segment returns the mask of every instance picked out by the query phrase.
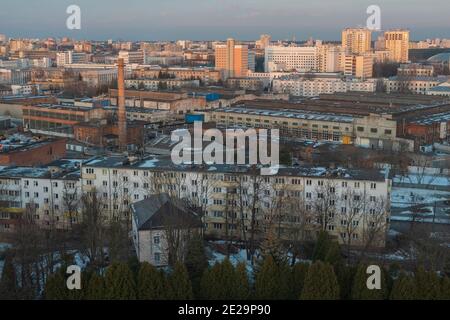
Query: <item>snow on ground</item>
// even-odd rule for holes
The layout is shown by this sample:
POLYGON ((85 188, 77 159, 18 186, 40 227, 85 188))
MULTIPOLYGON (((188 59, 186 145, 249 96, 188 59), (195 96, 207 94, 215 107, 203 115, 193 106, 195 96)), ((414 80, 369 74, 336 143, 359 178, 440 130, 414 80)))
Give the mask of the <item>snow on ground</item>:
POLYGON ((415 174, 408 174, 410 175, 400 176, 396 176, 393 178, 393 182, 396 183, 400 183, 417 184, 426 186, 429 185, 446 186, 450 186, 450 177, 439 175, 415 174))
POLYGON ((397 187, 393 187, 391 195, 391 206, 394 208, 407 208, 413 205, 422 204, 431 204, 437 201, 442 201, 450 199, 450 192, 444 191, 440 191, 425 189, 409 188, 397 187))

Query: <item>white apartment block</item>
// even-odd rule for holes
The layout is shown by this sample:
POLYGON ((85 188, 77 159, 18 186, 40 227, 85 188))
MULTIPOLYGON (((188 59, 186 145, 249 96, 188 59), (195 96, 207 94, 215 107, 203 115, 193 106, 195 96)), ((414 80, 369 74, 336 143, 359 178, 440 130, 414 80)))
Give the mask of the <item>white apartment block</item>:
POLYGON ((125 84, 126 88, 131 89, 137 89, 144 88, 147 90, 158 90, 162 86, 170 90, 189 87, 200 87, 200 80, 193 80, 171 79, 126 79, 125 84))
POLYGON ((119 54, 118 58, 120 58, 124 59, 124 63, 127 64, 144 64, 145 58, 145 52, 141 50, 137 51, 120 51, 119 54))
POLYGON ((306 75, 302 76, 288 76, 276 79, 273 80, 273 91, 277 93, 287 93, 294 96, 314 97, 323 94, 330 94, 338 92, 358 91, 359 92, 375 92, 376 88, 376 84, 375 80, 366 80, 364 81, 356 79, 346 79, 337 74, 312 74, 309 76, 306 75))
POLYGON ((276 176, 262 176, 249 173, 247 167, 216 165, 206 169, 190 165, 174 166, 169 157, 138 160, 130 162, 124 157, 108 157, 85 163, 82 168, 82 188, 84 192, 96 192, 104 202, 104 209, 117 214, 132 203, 148 198, 152 194, 167 193, 177 198, 186 200, 202 209, 205 230, 208 235, 221 238, 226 235, 236 239, 242 238, 242 233, 250 228, 252 212, 256 213, 256 227, 260 233, 274 226, 276 218, 277 227, 286 239, 290 239, 296 229, 305 225, 304 236, 313 238, 319 230, 327 230, 342 243, 352 242, 352 245, 363 245, 371 232, 377 231, 375 246, 384 246, 384 241, 389 221, 389 200, 391 185, 386 173, 376 171, 363 174, 342 169, 330 170, 323 168, 281 168, 276 176), (253 206, 254 197, 258 199, 253 206), (285 210, 283 215, 279 214, 281 210, 285 210))
POLYGON ((56 62, 58 67, 64 66, 68 64, 72 64, 87 63, 89 60, 89 55, 85 53, 81 52, 67 51, 63 52, 58 52, 57 55, 56 62))
POLYGON ((419 77, 401 76, 396 76, 384 80, 384 84, 387 92, 388 93, 398 92, 403 93, 426 94, 435 87, 443 83, 448 82, 449 78, 445 76, 431 77, 425 77, 417 76, 419 77))
POLYGON ((292 47, 274 46, 270 46, 265 49, 265 72, 282 71, 287 71, 310 72, 318 71, 319 67, 318 51, 318 47, 292 47))

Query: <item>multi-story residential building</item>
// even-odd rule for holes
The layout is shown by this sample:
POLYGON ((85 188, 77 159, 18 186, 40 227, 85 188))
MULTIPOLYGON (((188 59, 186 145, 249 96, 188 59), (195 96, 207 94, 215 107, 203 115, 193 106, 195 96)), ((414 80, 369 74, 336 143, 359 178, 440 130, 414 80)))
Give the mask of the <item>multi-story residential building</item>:
POLYGON ((316 97, 322 94, 329 94, 337 92, 357 91, 364 92, 375 92, 376 88, 376 82, 373 80, 366 80, 364 81, 356 79, 347 79, 336 73, 315 73, 313 74, 309 74, 284 76, 273 80, 273 91, 277 93, 287 93, 296 96, 316 97))
POLYGON ((373 54, 364 54, 362 55, 346 55, 344 58, 344 65, 343 70, 344 74, 348 76, 352 76, 363 79, 372 78, 373 74, 373 54))
POLYGON ((321 45, 317 46, 318 60, 318 72, 337 72, 342 71, 342 61, 345 55, 345 52, 341 46, 329 45, 321 45))
POLYGON ((358 55, 362 54, 369 53, 371 49, 371 30, 364 28, 347 28, 342 31, 342 46, 346 53, 352 55, 358 55))
POLYGON ((224 78, 233 77, 242 77, 246 75, 249 69, 249 53, 247 45, 237 44, 234 39, 228 39, 226 44, 215 45, 215 66, 217 70, 221 70, 224 74, 224 78))
POLYGON ((133 70, 133 74, 138 78, 159 78, 165 76, 172 77, 176 79, 187 80, 199 80, 207 84, 215 84, 221 80, 221 71, 208 68, 175 68, 177 67, 164 68, 157 66, 146 67, 148 66, 144 67, 133 70))
POLYGON ((395 62, 406 63, 409 61, 409 30, 399 29, 391 30, 384 32, 385 43, 385 47, 390 53, 390 60, 395 62))
POLYGON ((282 71, 287 71, 310 72, 318 71, 319 66, 318 51, 318 47, 308 46, 310 47, 294 47, 274 46, 270 46, 265 48, 265 72, 282 71))
POLYGON ((398 76, 402 76, 419 77, 417 76, 426 77, 430 77, 434 76, 434 69, 433 65, 427 65, 415 63, 411 63, 413 64, 402 64, 397 70, 397 74, 398 76))
POLYGON ((260 239, 268 230, 277 230, 285 240, 314 238, 319 230, 326 230, 341 242, 354 246, 369 245, 375 247, 383 247, 389 223, 391 181, 388 178, 387 172, 316 168, 280 168, 275 176, 261 176, 252 172, 248 166, 213 165, 209 168, 190 164, 175 166, 168 157, 129 160, 123 157, 106 157, 84 163, 82 167, 82 190, 86 193, 97 193, 105 211, 116 217, 129 208, 130 204, 149 198, 154 195, 165 193, 176 199, 180 199, 189 203, 203 220, 206 236, 218 238, 242 239, 244 233, 253 232, 256 238, 260 239))
POLYGON ((125 85, 127 89, 137 89, 154 90, 152 91, 159 90, 171 90, 183 88, 192 88, 200 86, 200 80, 168 79, 129 79, 125 81, 125 85))
POLYGON ((69 228, 73 224, 80 222, 81 186, 80 173, 79 169, 80 165, 80 161, 59 160, 45 168, 23 167, 12 167, 0 169, 0 201, 2 204, 0 210, 0 232, 12 232, 20 216, 25 214, 41 226, 45 227, 52 226, 61 229, 69 228))
POLYGON ((68 64, 76 64, 85 63, 89 62, 89 58, 90 56, 83 52, 65 51, 67 52, 58 52, 57 55, 56 60, 58 68, 59 67, 64 66, 68 64))
POLYGON ((124 63, 127 64, 143 64, 145 60, 145 52, 141 50, 137 50, 139 51, 120 51, 119 54, 118 58, 120 59, 120 58, 124 59, 124 63))
POLYGON ((385 87, 387 93, 392 93, 396 92, 403 93, 426 94, 433 88, 441 84, 446 82, 449 78, 445 76, 430 77, 420 76, 413 77, 407 76, 395 76, 384 80, 385 87))
POLYGON ((82 81, 86 83, 90 87, 95 87, 108 86, 117 80, 117 68, 113 65, 91 64, 71 64, 69 65, 65 65, 64 69, 72 72, 76 75, 81 76, 82 81))

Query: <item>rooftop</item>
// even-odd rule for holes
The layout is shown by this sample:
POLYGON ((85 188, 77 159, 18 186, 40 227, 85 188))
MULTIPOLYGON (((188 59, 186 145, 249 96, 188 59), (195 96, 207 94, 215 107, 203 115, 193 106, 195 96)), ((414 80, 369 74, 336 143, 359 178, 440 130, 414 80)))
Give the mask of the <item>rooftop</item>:
MULTIPOLYGON (((103 168, 110 168, 161 171, 179 171, 223 173, 232 175, 237 174, 248 174, 254 169, 249 165, 240 165, 216 164, 208 165, 206 164, 200 165, 185 163, 187 164, 175 165, 169 156, 150 156, 145 158, 132 160, 123 156, 112 156, 110 157, 99 157, 83 164, 84 167, 103 168)), ((336 168, 334 169, 322 167, 305 167, 280 167, 276 176, 309 177, 338 178, 352 180, 385 181, 387 173, 385 171, 362 169, 352 169, 336 168)))

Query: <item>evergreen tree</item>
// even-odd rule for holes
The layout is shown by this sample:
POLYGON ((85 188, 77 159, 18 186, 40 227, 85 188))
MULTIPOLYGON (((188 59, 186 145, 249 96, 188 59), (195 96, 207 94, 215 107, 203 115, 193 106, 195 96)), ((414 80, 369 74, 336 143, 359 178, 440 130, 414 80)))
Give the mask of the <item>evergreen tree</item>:
POLYGON ((138 276, 137 284, 137 294, 139 299, 144 300, 163 300, 166 287, 164 281, 164 274, 160 272, 153 266, 146 262, 140 264, 141 265, 138 276))
POLYGON ((309 268, 309 265, 305 263, 298 263, 293 266, 292 271, 292 275, 291 280, 292 278, 291 286, 292 290, 292 294, 291 298, 294 299, 298 299, 298 298, 301 294, 304 286, 304 282, 309 268))
POLYGON ((351 299, 351 297, 353 282, 356 272, 356 268, 352 266, 348 266, 342 263, 339 264, 333 267, 339 284, 340 290, 340 298, 343 300, 347 300, 351 299))
POLYGON ((130 269, 126 263, 114 263, 107 268, 105 276, 105 286, 106 298, 110 300, 134 300, 136 297, 135 287, 136 289, 134 278, 132 273, 130 269))
POLYGON ((413 278, 403 273, 402 272, 394 282, 390 295, 390 300, 415 300, 417 296, 416 293, 416 286, 413 278))
POLYGON ((229 300, 234 299, 235 295, 236 288, 238 284, 236 274, 233 266, 227 258, 222 263, 216 263, 213 267, 204 274, 204 278, 201 283, 202 291, 205 298, 213 300, 229 300))
POLYGON ((105 281, 103 277, 95 272, 92 272, 92 273, 89 280, 86 292, 85 297, 88 300, 101 300, 106 298, 105 281))
POLYGON ((289 298, 291 289, 289 285, 290 281, 290 274, 289 269, 286 263, 282 263, 281 265, 277 265, 271 255, 267 255, 264 260, 261 267, 256 274, 255 287, 255 295, 257 299, 268 300, 281 300, 289 298))
POLYGON ((168 279, 168 298, 172 300, 188 300, 193 298, 192 285, 189 276, 188 272, 183 263, 177 262, 172 273, 170 275, 168 279))
POLYGON ((190 278, 192 282, 193 291, 195 296, 200 296, 200 284, 203 274, 208 267, 208 260, 205 251, 203 240, 202 238, 198 236, 191 239, 188 244, 187 252, 185 262, 186 267, 190 278))
POLYGON ((320 261, 317 261, 310 266, 306 276, 304 285, 301 296, 300 298, 304 300, 335 300, 339 299, 339 287, 336 276, 331 265, 320 261))
POLYGON ((446 276, 442 278, 441 285, 441 294, 440 299, 443 300, 450 300, 450 278, 446 276))
POLYGON ((48 276, 45 283, 44 294, 44 298, 47 300, 67 300, 69 296, 69 290, 67 289, 66 280, 61 270, 60 270, 48 276))
POLYGON ((236 287, 235 299, 240 300, 245 300, 249 298, 250 292, 250 285, 247 270, 246 264, 244 263, 239 263, 237 266, 235 271, 236 275, 237 286, 236 287))
POLYGON ((439 298, 441 294, 440 289, 441 283, 440 285, 440 280, 438 276, 435 272, 427 272, 424 268, 420 267, 417 271, 415 275, 415 282, 417 290, 417 298, 420 300, 434 300, 439 298))
POLYGON ((13 259, 9 257, 6 257, 3 269, 3 272, 0 278, 0 300, 13 300, 18 298, 18 291, 17 284, 16 273, 13 262, 13 259))
POLYGON ((320 261, 325 261, 326 256, 329 250, 331 241, 327 232, 325 231, 321 231, 318 236, 314 249, 312 259, 313 261, 322 260, 320 261))
POLYGON ((372 289, 372 290, 367 287, 367 280, 370 275, 366 273, 367 269, 367 266, 363 264, 360 264, 357 269, 353 282, 351 297, 355 300, 381 300, 387 298, 387 286, 386 282, 385 273, 383 269, 381 269, 381 289, 372 289))
POLYGON ((330 241, 328 245, 328 248, 325 257, 323 261, 328 263, 334 266, 336 266, 342 263, 342 258, 341 249, 339 243, 335 241, 330 241))

